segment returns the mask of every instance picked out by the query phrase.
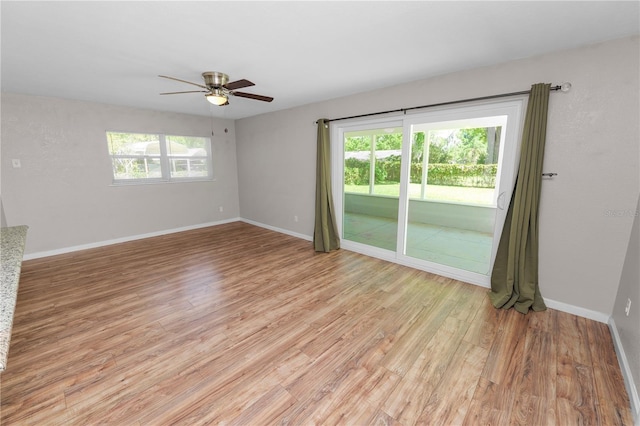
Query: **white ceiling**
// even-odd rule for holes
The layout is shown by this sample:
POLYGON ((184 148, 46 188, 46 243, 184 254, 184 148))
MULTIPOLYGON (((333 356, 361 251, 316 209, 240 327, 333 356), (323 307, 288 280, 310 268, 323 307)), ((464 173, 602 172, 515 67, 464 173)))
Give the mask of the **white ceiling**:
POLYGON ((639 33, 639 1, 579 1, 489 2, 434 1, 280 2, 221 2, 217 1, 133 2, 23 2, 1 1, 1 91, 84 100, 149 109, 237 119, 448 73, 595 43, 639 33), (275 97, 272 103, 232 97, 228 106, 211 107, 200 93, 159 96, 163 92, 198 89, 189 85, 157 77, 160 73, 201 84, 203 71, 219 71, 227 73, 232 81, 244 78, 253 81, 256 86, 240 90, 275 97))

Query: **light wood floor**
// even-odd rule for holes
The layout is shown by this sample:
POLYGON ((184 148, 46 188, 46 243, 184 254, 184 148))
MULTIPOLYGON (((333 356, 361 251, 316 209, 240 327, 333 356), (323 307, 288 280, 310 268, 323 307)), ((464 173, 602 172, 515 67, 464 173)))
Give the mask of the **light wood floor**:
POLYGON ((286 424, 332 424, 445 425, 462 424, 597 425, 632 424, 629 403, 607 325, 553 310, 525 315, 491 308, 484 289, 343 250, 317 255, 309 242, 239 222, 188 232, 24 262, 7 371, 1 375, 2 424, 73 425, 111 424, 115 425, 286 424))

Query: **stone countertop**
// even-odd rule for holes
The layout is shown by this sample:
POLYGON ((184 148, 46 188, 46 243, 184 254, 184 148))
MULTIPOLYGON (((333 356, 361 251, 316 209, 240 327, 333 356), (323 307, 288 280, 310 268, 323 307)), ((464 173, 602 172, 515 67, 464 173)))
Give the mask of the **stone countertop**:
POLYGON ((0 254, 1 267, 0 284, 0 372, 4 371, 6 367, 17 294, 21 268, 28 226, 22 226, 8 227, 0 228, 1 237, 0 254))

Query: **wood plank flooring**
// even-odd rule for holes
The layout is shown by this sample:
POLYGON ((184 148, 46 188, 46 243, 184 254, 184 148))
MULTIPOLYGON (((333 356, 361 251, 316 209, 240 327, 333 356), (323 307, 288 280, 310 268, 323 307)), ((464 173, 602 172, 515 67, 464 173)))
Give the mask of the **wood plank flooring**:
POLYGON ((239 222, 202 229, 24 262, 7 369, 1 378, 1 424, 6 425, 193 425, 221 423, 243 425, 289 424, 406 425, 508 424, 539 425, 632 425, 630 406, 607 325, 553 310, 525 315, 492 308, 485 289, 343 250, 317 255, 309 242, 239 222))

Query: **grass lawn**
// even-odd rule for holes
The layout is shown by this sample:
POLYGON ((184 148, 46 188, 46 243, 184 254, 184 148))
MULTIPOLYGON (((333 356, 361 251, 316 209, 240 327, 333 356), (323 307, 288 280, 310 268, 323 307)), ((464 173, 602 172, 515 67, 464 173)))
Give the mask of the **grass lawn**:
MULTIPOLYGON (((483 205, 494 205, 494 188, 488 188, 458 187, 449 186, 427 185, 426 190, 426 197, 428 200, 441 201, 449 201, 483 205)), ((374 195, 394 196, 399 197, 400 184, 376 184, 374 187, 374 195)), ((345 185, 344 191, 351 193, 358 193, 369 194, 369 185, 345 185)), ((410 198, 420 198, 420 184, 415 184, 411 183, 409 189, 409 194, 410 198)))

